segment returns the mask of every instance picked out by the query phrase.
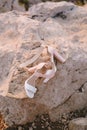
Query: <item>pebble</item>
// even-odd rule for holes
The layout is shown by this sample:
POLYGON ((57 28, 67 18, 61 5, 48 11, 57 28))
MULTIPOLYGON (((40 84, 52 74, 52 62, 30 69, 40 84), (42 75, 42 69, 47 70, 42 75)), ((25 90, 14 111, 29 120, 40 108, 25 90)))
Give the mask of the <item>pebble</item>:
POLYGON ((34 128, 36 128, 36 126, 34 122, 32 124, 33 129, 34 128))
POLYGON ((29 130, 33 130, 32 126, 31 128, 30 126, 29 130))
POLYGON ((19 125, 18 130, 23 130, 21 126, 20 127, 19 125))
POLYGON ((42 126, 43 129, 46 127, 42 126))
POLYGON ((51 128, 52 127, 48 126, 48 130, 51 130, 51 128))
POLYGON ((44 122, 46 120, 42 114, 41 118, 44 122))
POLYGON ((46 127, 49 126, 49 122, 47 122, 45 123, 46 127))

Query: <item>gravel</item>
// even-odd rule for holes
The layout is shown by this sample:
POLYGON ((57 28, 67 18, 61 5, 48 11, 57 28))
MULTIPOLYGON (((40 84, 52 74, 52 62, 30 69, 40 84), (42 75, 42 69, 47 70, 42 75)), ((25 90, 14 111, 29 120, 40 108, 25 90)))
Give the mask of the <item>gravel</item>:
POLYGON ((69 122, 73 119, 80 117, 87 117, 87 108, 85 108, 81 110, 76 110, 74 113, 73 111, 67 114, 63 114, 59 120, 55 122, 52 122, 49 117, 48 114, 42 115, 38 115, 34 121, 35 122, 27 123, 26 125, 22 125, 18 126, 9 127, 3 130, 69 130, 68 127, 69 122))

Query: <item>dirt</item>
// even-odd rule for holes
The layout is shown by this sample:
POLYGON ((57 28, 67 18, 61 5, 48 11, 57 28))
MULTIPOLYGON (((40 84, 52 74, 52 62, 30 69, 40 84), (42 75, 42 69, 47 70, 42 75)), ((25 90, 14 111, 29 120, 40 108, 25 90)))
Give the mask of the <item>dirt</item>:
POLYGON ((0 116, 0 130, 6 129, 7 127, 7 126, 4 121, 1 115, 0 116))
POLYGON ((37 116, 35 120, 33 121, 35 122, 28 123, 25 125, 15 126, 15 125, 12 127, 8 127, 7 129, 7 126, 1 118, 0 119, 0 130, 69 130, 68 125, 71 120, 79 117, 87 117, 87 108, 83 108, 82 110, 77 110, 73 112, 73 111, 68 114, 65 115, 64 113, 61 118, 57 121, 56 122, 52 122, 47 114, 43 115, 41 115, 37 116))

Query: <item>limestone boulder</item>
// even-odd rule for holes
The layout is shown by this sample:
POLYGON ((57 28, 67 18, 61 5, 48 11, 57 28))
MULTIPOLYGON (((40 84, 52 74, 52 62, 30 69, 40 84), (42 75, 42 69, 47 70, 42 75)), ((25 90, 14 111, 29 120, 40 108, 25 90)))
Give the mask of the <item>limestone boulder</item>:
MULTIPOLYGON (((6 13, 0 15, 0 112, 3 116, 5 120, 8 125, 20 124, 24 124, 33 120, 37 114, 48 113, 52 120, 57 120, 59 116, 63 113, 67 113, 73 110, 80 109, 87 106, 87 40, 86 36, 87 32, 87 9, 83 7, 79 7, 67 2, 54 3, 46 2, 33 7, 31 7, 30 11, 26 13, 14 11, 6 13), (26 94, 24 87, 25 80, 31 75, 23 69, 20 68, 20 64, 25 62, 33 57, 33 55, 38 53, 38 49, 43 43, 55 47, 60 55, 65 58, 65 62, 66 63, 62 64, 57 61, 55 61, 57 67, 57 71, 54 77, 45 84, 44 84, 42 79, 39 79, 36 84, 38 90, 35 95, 33 99, 30 99, 26 94), (43 15, 39 15, 35 10, 40 10, 38 11, 43 15), (36 12, 38 14, 33 14, 36 12), (38 15, 36 16, 33 15, 38 15)), ((40 56, 39 63, 43 57, 40 56)), ((34 66, 34 64, 31 65, 34 66)))
POLYGON ((77 10, 76 6, 69 2, 69 3, 64 1, 62 2, 55 2, 57 3, 53 2, 52 3, 47 1, 46 3, 40 3, 33 6, 29 9, 30 14, 31 18, 36 19, 40 21, 44 21, 50 17, 53 18, 58 18, 59 17, 63 19, 66 19, 67 14, 69 18, 69 14, 71 11, 72 13, 73 7, 75 11, 75 7, 77 10))
POLYGON ((0 13, 1 13, 14 10, 23 11, 25 11, 24 5, 20 4, 22 5, 19 4, 18 0, 0 0, 0 13))

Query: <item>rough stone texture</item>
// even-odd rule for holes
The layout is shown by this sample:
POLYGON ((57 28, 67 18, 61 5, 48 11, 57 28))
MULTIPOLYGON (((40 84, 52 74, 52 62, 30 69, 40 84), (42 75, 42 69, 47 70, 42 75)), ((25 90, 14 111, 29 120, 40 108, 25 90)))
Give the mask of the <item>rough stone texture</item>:
POLYGON ((18 2, 18 0, 0 0, 0 12, 4 12, 14 10, 25 11, 24 5, 20 5, 18 2))
MULTIPOLYGON (((19 2, 19 0, 4 0, 0 0, 0 14, 2 12, 13 11, 11 10, 16 10, 24 12, 27 10, 28 12, 29 8, 30 7, 39 3, 44 2, 50 1, 53 2, 59 2, 64 0, 27 0, 27 2, 22 1, 24 0, 20 0, 22 2, 19 2)), ((73 0, 75 1, 71 0, 65 0, 69 2, 73 2, 73 3, 81 6, 82 5, 87 4, 87 1, 85 0, 81 1, 83 0, 73 0)))
POLYGON ((86 36, 87 32, 87 9, 82 7, 78 7, 70 3, 70 4, 65 2, 55 3, 46 2, 46 3, 39 4, 36 6, 32 7, 28 13, 20 13, 16 11, 5 13, 0 15, 0 73, 0 113, 4 116, 5 120, 9 125, 18 124, 23 124, 27 122, 32 121, 37 114, 45 113, 49 113, 52 120, 57 120, 59 116, 63 113, 67 113, 73 110, 79 109, 87 106, 87 40, 86 36), (25 80, 29 77, 29 74, 22 69, 19 68, 19 65, 25 61, 26 61, 32 56, 34 52, 37 52, 37 50, 43 41, 46 44, 55 45, 58 51, 66 60, 65 64, 56 63, 57 67, 57 72, 54 78, 50 80, 47 84, 43 84, 41 78, 37 83, 38 91, 33 99, 29 99, 26 94, 24 88, 24 84, 25 80), (33 8, 39 11, 35 11, 37 16, 34 17, 33 8), (43 11, 42 9, 43 6, 43 11), (41 14, 43 15, 38 15, 41 14), (37 19, 38 16, 38 21, 37 19))
POLYGON ((87 118, 78 118, 76 119, 75 119, 71 121, 70 120, 69 126, 69 130, 86 130, 87 128, 87 118))
MULTIPOLYGON (((58 3, 58 1, 55 5, 55 2, 51 3, 52 2, 46 2, 46 4, 42 3, 32 6, 29 10, 31 18, 41 20, 39 21, 44 21, 48 18, 50 17, 55 18, 59 17, 63 19, 66 19, 67 13, 71 12, 72 13, 73 8, 77 7, 71 3, 67 4, 69 3, 64 2, 60 3, 62 2, 58 3)), ((73 18, 72 16, 71 18, 73 18)), ((69 19, 69 16, 68 17, 69 19)))

